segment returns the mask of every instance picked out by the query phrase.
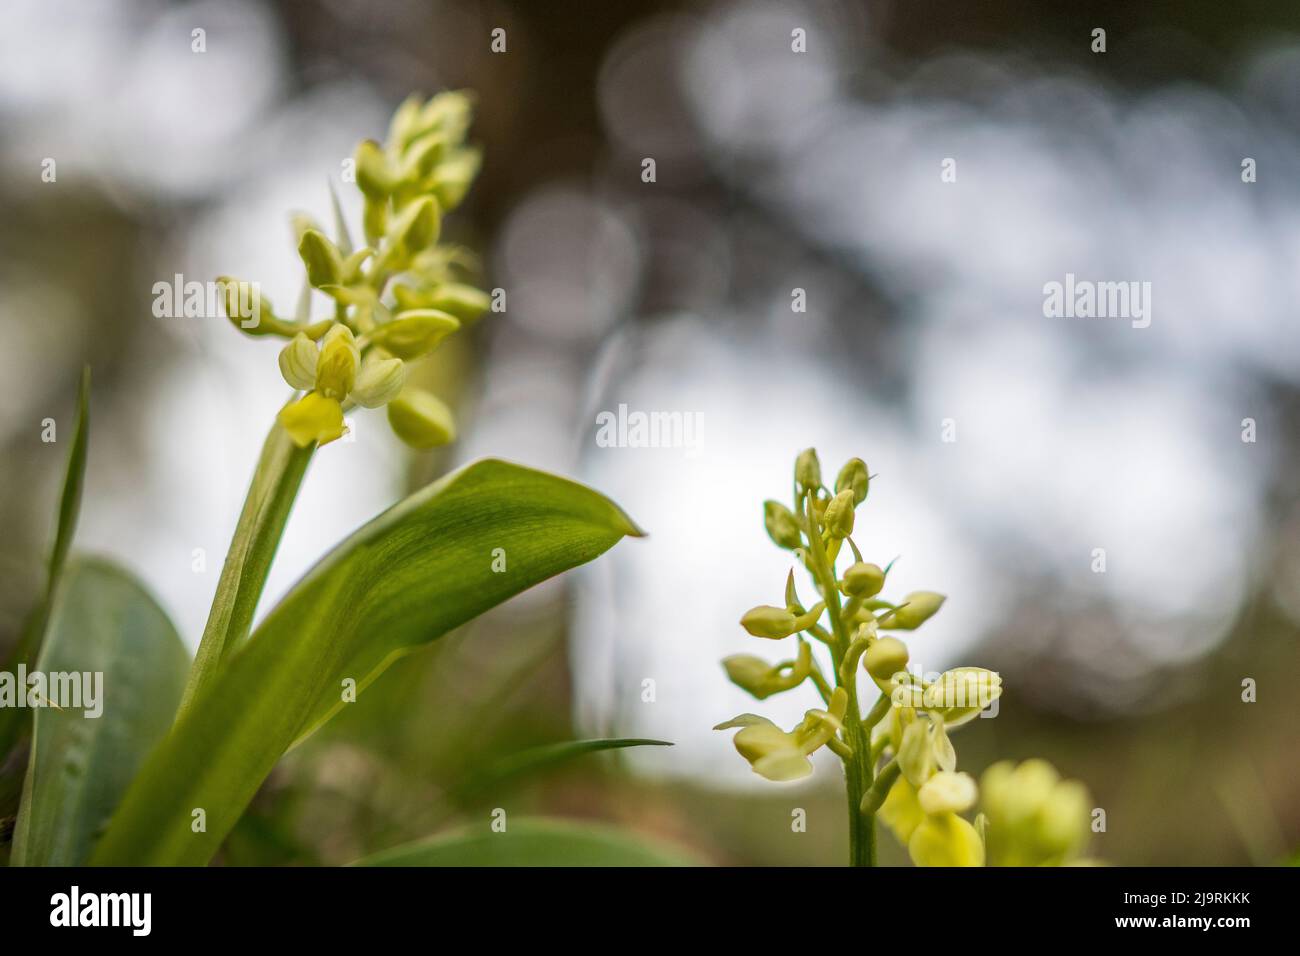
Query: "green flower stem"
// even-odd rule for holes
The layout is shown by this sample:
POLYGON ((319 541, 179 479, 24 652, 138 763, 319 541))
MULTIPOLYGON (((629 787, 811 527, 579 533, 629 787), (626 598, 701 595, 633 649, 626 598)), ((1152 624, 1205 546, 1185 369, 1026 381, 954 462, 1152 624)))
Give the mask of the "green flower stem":
POLYGON ((272 428, 264 444, 221 574, 209 616, 176 717, 183 715, 194 697, 217 673, 221 664, 250 631, 253 616, 292 506, 315 447, 298 448, 278 422, 272 428))
POLYGON ((810 634, 823 643, 829 646, 833 646, 835 642, 834 637, 828 633, 820 625, 814 624, 805 630, 810 634))
POLYGON ((829 705, 832 692, 832 688, 825 678, 815 660, 813 660, 809 676, 816 687, 825 704, 829 705))
MULTIPOLYGON (((849 695, 844 724, 846 742, 853 752, 844 762, 849 814, 850 866, 875 866, 875 839, 874 816, 861 812, 862 801, 872 783, 872 766, 869 759, 869 740, 863 728, 858 704, 855 671, 841 684, 849 695)), ((808 525, 808 535, 815 577, 824 597, 834 637, 831 649, 836 678, 840 680, 841 666, 850 648, 851 639, 842 617, 839 596, 834 575, 823 544, 810 495, 805 502, 808 525)))

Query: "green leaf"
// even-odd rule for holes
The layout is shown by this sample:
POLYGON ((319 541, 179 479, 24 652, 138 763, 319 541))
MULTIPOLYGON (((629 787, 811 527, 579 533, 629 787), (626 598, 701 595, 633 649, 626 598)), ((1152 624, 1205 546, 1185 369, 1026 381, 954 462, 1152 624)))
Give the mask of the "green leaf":
POLYGON ((51 615, 49 633, 35 669, 49 682, 44 696, 62 709, 35 708, 32 747, 14 839, 12 865, 67 866, 84 864, 94 843, 150 750, 168 734, 189 667, 189 655, 166 614, 130 574, 103 560, 76 559, 68 564, 51 615), (56 674, 82 675, 74 706, 53 685, 56 674))
POLYGON ((485 824, 386 850, 357 861, 353 866, 402 867, 427 866, 470 867, 511 866, 568 866, 643 867, 699 865, 699 861, 681 850, 655 843, 613 827, 542 819, 507 820, 506 832, 493 832, 485 824))
POLYGON ((462 800, 518 776, 539 771, 589 753, 641 746, 673 746, 672 742, 637 738, 611 738, 559 742, 527 749, 504 757, 474 775, 463 784, 455 788, 455 796, 462 800))
POLYGON ((203 864, 209 860, 283 752, 343 707, 343 681, 351 678, 360 692, 394 659, 434 639, 540 581, 597 557, 626 535, 642 534, 620 509, 602 495, 571 481, 498 460, 487 460, 469 466, 421 490, 374 519, 331 552, 299 582, 195 698, 133 784, 92 862, 103 864, 203 864), (202 807, 206 815, 206 832, 191 831, 191 812, 202 807))
MULTIPOLYGON (((51 607, 75 533, 83 490, 88 449, 90 370, 88 365, 83 367, 78 393, 76 421, 65 474, 52 551, 49 559, 45 592, 24 624, 22 635, 3 669, 11 673, 15 672, 18 664, 29 664, 37 656, 48 623, 51 607)), ((29 714, 26 709, 0 709, 0 764, 22 732, 29 714)))

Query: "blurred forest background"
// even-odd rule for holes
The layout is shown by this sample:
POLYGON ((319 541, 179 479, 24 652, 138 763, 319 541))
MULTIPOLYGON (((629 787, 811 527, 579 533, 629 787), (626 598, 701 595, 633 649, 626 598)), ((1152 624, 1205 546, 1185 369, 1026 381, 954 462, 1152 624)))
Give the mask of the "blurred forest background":
MULTIPOLYGON (((977 773, 997 758, 1042 755, 1089 786, 1108 823, 1089 854, 1117 864, 1274 864, 1300 850, 1300 655, 1300 7, 1275 3, 804 2, 607 2, 10 0, 0 36, 0 528, 0 650, 12 642, 37 590, 67 448, 40 441, 43 418, 68 428, 81 364, 94 367, 90 467, 78 547, 116 555, 147 581, 195 646, 261 439, 285 393, 271 343, 240 338, 223 319, 155 318, 153 284, 228 274, 259 281, 272 302, 293 303, 301 276, 287 215, 303 209, 327 221, 330 180, 357 214, 341 165, 411 90, 474 89, 484 172, 445 230, 481 255, 483 287, 506 289, 509 304, 440 354, 427 376, 458 407, 463 439, 441 454, 411 457, 375 418, 316 457, 282 546, 262 611, 342 535, 447 468, 489 453, 567 474, 607 492, 650 532, 400 662, 328 727, 282 762, 221 856, 235 864, 339 863, 502 808, 612 821, 686 845, 703 860, 727 864, 839 864, 845 839, 842 783, 829 762, 800 786, 756 779, 712 724, 751 709, 789 725, 815 700, 810 688, 756 705, 727 683, 718 658, 754 647, 735 622, 747 607, 778 601, 788 564, 762 531, 762 499, 787 497, 794 454, 814 444, 828 472, 858 454, 877 472, 856 539, 881 564, 902 553, 890 590, 939 589, 950 601, 913 647, 927 671, 970 662, 1001 671, 1006 689, 998 715, 961 731, 962 768, 977 773), (1152 325, 1044 317, 1041 288, 1066 276, 1153 283, 1152 325), (476 784, 483 765, 532 744, 603 735, 662 737, 678 746, 585 758, 543 775, 476 784), (595 415, 619 406, 699 415, 702 439, 691 449, 601 448, 595 415), (807 833, 791 832, 791 808, 807 809, 807 833), (956 159, 957 182, 940 181, 943 159, 956 159), (1107 30, 1107 52, 1091 52, 1095 27, 1107 30), (1244 158, 1257 161, 1258 182, 1242 182, 1244 158)), ((884 862, 906 860, 885 836, 884 862)))

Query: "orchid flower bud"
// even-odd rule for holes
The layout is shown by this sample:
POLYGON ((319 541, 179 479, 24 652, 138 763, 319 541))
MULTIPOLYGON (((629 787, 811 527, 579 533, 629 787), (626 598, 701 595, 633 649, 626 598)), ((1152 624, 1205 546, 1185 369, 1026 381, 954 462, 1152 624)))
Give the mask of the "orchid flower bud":
POLYGON ((445 140, 435 135, 426 135, 413 142, 402 158, 399 178, 403 186, 417 184, 431 173, 448 148, 445 140))
POLYGON ((434 194, 441 208, 445 210, 455 209, 462 201, 478 172, 482 161, 482 153, 476 148, 461 148, 449 154, 434 170, 431 183, 434 194))
POLYGON ((796 616, 788 609, 765 605, 760 605, 746 612, 740 620, 741 626, 752 636, 769 639, 784 639, 799 630, 796 616))
POLYGON ((396 183, 389 167, 387 158, 379 144, 372 140, 365 140, 359 144, 355 153, 355 172, 357 185, 368 198, 385 199, 396 189, 396 183))
POLYGON ((889 630, 913 630, 920 626, 938 611, 946 599, 944 595, 935 592, 921 591, 908 594, 901 605, 881 619, 880 624, 881 628, 889 630))
POLYGON ((807 642, 800 640, 797 659, 773 666, 761 658, 745 654, 733 655, 723 659, 722 663, 731 681, 760 700, 780 692, 792 689, 802 683, 811 673, 811 649, 807 642))
POLYGON ((863 656, 863 666, 867 672, 879 686, 887 685, 894 675, 905 670, 909 659, 909 651, 905 644, 896 638, 884 637, 873 641, 868 647, 863 656))
POLYGON ((852 534, 855 516, 853 494, 852 489, 845 489, 834 496, 827 506, 822 520, 828 535, 833 538, 842 539, 852 534))
POLYGON ((867 497, 869 485, 869 476, 866 464, 860 458, 852 458, 841 469, 836 479, 835 490, 838 493, 847 489, 853 491, 853 501, 855 506, 861 504, 867 497))
POLYGON ((389 227, 387 236, 392 246, 402 249, 408 256, 419 252, 437 239, 440 231, 440 215, 437 203, 432 197, 425 196, 413 201, 407 205, 389 227))
POLYGON ((460 328, 460 322, 452 316, 436 310, 422 309, 399 313, 393 320, 377 326, 370 334, 370 341, 399 358, 409 360, 421 357, 436 348, 444 338, 460 328))
POLYGON ((764 519, 767 532, 774 543, 783 548, 791 550, 802 546, 802 537, 799 524, 792 511, 774 500, 766 500, 764 504, 764 519))
POLYGON ((841 583, 841 591, 848 596, 866 599, 874 596, 880 592, 885 582, 885 573, 878 565, 866 562, 856 562, 845 570, 841 583))
POLYGON ((316 288, 340 283, 343 271, 343 258, 337 247, 319 231, 310 227, 303 232, 298 245, 298 252, 306 268, 309 283, 316 288))
POLYGON ((420 389, 408 387, 398 396, 387 404, 388 421, 394 432, 407 444, 418 449, 426 449, 449 443, 455 439, 456 433, 453 415, 446 405, 433 395, 420 389))
POLYGON ((730 681, 760 700, 764 699, 772 693, 766 686, 773 667, 765 660, 754 655, 739 654, 726 657, 721 662, 730 681))
POLYGON ((269 334, 286 334, 290 337, 295 333, 289 330, 289 324, 277 318, 269 300, 261 294, 257 284, 227 276, 219 276, 216 281, 222 296, 222 303, 228 319, 241 331, 251 336, 261 336, 269 334))
POLYGON ((471 118, 473 106, 473 97, 470 92, 461 90, 446 90, 431 97, 422 107, 414 124, 419 133, 438 132, 444 135, 448 140, 456 142, 463 140, 471 118))
POLYGON ((404 148, 420 131, 417 124, 419 115, 424 103, 423 98, 418 94, 411 94, 399 106, 390 121, 387 141, 400 149, 404 148))
POLYGON ((800 453, 795 463, 795 480, 802 488, 812 490, 821 486, 820 464, 815 449, 809 448, 800 453))

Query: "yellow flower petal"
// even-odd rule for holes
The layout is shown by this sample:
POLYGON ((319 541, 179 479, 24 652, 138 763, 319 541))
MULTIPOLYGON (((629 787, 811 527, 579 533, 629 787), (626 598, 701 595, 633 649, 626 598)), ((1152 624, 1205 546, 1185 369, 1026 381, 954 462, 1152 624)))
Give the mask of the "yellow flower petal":
POLYGON ((984 845, 977 832, 969 822, 953 813, 946 813, 935 816, 928 816, 917 826, 908 843, 909 855, 917 866, 977 867, 984 865, 984 845))
POLYGON ((353 334, 346 325, 336 324, 327 332, 322 341, 316 372, 316 387, 324 396, 341 401, 345 399, 355 384, 360 358, 353 334))
POLYGON ((891 788, 877 815, 893 832, 900 842, 906 845, 917 827, 925 818, 925 814, 920 805, 916 791, 904 776, 900 775, 891 788))
POLYGON ((283 408, 278 416, 278 420, 298 447, 306 447, 314 442, 323 445, 339 438, 346 432, 340 402, 313 391, 297 401, 283 408))

